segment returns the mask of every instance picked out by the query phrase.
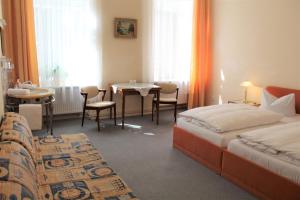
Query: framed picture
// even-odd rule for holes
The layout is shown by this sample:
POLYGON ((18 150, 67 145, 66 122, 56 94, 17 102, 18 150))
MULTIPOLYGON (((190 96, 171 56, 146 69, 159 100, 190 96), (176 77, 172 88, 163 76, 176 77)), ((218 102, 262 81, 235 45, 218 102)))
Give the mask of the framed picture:
POLYGON ((136 38, 137 36, 137 21, 136 19, 120 18, 115 18, 114 23, 114 33, 116 38, 136 38))

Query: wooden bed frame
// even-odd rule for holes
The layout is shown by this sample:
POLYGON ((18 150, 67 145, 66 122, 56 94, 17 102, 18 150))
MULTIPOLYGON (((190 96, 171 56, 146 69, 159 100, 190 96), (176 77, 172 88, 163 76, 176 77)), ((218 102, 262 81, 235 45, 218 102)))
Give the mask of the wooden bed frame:
POLYGON ((300 200, 300 185, 293 182, 284 177, 278 175, 252 162, 245 159, 225 150, 224 150, 223 154, 222 167, 222 171, 221 175, 261 199, 270 200, 300 200))
MULTIPOLYGON (((300 185, 297 184, 260 166, 253 162, 247 160, 228 151, 224 150, 222 160, 222 168, 221 175, 262 199, 271 200, 286 200, 284 199, 293 200, 300 200, 300 185)), ((275 96, 280 97, 291 93, 295 93, 296 103, 296 111, 299 115, 300 111, 300 90, 287 89, 283 88, 275 87, 268 87, 267 90, 275 96)))
POLYGON ((223 149, 216 145, 211 143, 208 141, 185 130, 180 128, 175 125, 173 129, 173 147, 174 147, 180 150, 195 160, 203 164, 219 174, 221 173, 222 159, 223 149))
MULTIPOLYGON (((300 199, 300 186, 257 165, 256 164, 234 155, 222 148, 208 141, 185 130, 180 128, 175 125, 173 131, 173 146, 197 161, 203 164, 217 173, 222 175, 257 196, 263 199, 300 199), (280 195, 274 190, 280 191, 282 194, 280 195), (259 181, 265 184, 258 184, 259 181), (253 170, 251 174, 249 170, 253 170), (253 173, 258 175, 256 177, 253 173)), ((270 93, 277 97, 280 97, 291 93, 295 93, 296 99, 296 109, 297 113, 300 113, 300 90, 295 90, 271 86, 266 88, 270 93)))

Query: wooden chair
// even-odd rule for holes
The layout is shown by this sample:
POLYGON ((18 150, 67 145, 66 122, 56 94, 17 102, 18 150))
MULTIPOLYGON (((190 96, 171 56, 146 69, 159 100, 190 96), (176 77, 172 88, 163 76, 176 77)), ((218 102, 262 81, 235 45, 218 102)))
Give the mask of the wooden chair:
POLYGON ((175 123, 177 120, 177 105, 178 95, 179 89, 176 84, 172 83, 160 82, 162 83, 155 83, 155 85, 157 85, 161 87, 160 93, 163 94, 174 94, 176 93, 175 97, 164 97, 160 96, 160 100, 158 103, 155 94, 152 101, 152 122, 153 120, 154 107, 155 107, 157 103, 162 104, 167 104, 174 105, 174 115, 175 123))
MULTIPOLYGON (((82 121, 82 127, 84 123, 85 113, 86 110, 95 110, 97 115, 96 118, 97 123, 98 127, 98 131, 100 131, 100 121, 99 114, 101 110, 110 109, 112 109, 113 107, 114 113, 114 123, 116 126, 116 103, 112 101, 104 101, 105 96, 106 94, 106 90, 104 89, 99 89, 95 86, 90 86, 82 88, 81 89, 81 95, 83 96, 84 100, 83 110, 82 121), (102 93, 102 101, 97 101, 92 103, 88 103, 88 100, 95 98, 100 94, 98 93, 102 93)), ((110 114, 110 118, 112 118, 112 117, 110 114)))

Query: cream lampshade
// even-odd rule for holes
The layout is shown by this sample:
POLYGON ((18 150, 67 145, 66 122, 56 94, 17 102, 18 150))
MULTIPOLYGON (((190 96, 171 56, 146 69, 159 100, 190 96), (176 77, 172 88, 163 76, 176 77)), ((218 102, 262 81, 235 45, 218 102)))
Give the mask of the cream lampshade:
POLYGON ((240 86, 245 87, 245 91, 244 102, 245 103, 249 102, 247 100, 247 93, 248 87, 253 86, 253 84, 249 81, 245 81, 241 83, 240 86))

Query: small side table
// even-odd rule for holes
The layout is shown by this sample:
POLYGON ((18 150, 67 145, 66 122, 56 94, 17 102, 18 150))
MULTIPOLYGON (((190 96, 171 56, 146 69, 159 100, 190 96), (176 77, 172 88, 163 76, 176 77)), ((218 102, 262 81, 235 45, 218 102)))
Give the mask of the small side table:
POLYGON ((231 103, 236 104, 245 104, 254 106, 258 107, 261 105, 253 101, 249 101, 245 103, 243 100, 228 100, 228 104, 233 104, 231 103))
POLYGON ((27 103, 27 101, 36 100, 36 102, 45 106, 46 116, 46 124, 47 132, 53 135, 53 105, 55 101, 54 95, 54 91, 51 89, 40 88, 36 88, 32 90, 31 89, 30 94, 24 95, 7 95, 7 101, 6 106, 9 111, 14 111, 14 112, 18 111, 19 104, 27 103))

